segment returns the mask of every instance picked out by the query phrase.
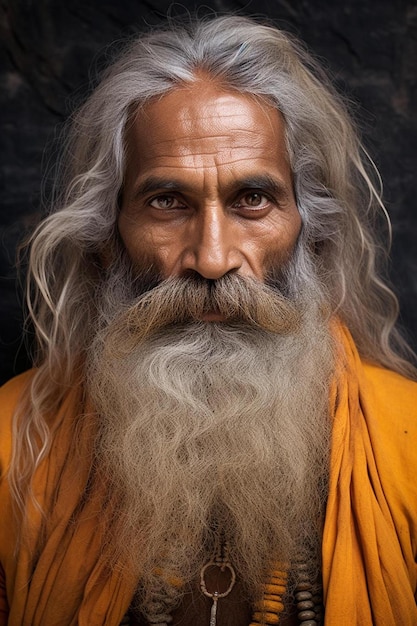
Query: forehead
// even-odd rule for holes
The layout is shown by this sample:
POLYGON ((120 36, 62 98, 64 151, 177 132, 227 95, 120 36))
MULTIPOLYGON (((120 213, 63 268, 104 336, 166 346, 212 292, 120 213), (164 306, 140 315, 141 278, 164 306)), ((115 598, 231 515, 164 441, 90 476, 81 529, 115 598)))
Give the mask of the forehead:
POLYGON ((225 90, 218 86, 203 81, 199 81, 191 85, 182 87, 150 102, 133 116, 127 130, 128 161, 135 161, 135 169, 155 166, 192 168, 207 167, 211 160, 217 164, 225 165, 238 161, 241 165, 254 159, 280 161, 288 161, 287 156, 285 136, 285 125, 281 114, 269 104, 250 95, 225 90))

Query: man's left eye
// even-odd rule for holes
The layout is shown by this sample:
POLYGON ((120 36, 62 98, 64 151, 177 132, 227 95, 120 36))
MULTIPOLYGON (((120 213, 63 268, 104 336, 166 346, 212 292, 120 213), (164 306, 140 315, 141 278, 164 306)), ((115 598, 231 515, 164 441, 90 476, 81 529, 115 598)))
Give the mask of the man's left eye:
POLYGON ((269 198, 265 195, 259 192, 251 192, 245 194, 239 198, 235 205, 236 208, 249 208, 260 209, 266 207, 269 203, 269 198))

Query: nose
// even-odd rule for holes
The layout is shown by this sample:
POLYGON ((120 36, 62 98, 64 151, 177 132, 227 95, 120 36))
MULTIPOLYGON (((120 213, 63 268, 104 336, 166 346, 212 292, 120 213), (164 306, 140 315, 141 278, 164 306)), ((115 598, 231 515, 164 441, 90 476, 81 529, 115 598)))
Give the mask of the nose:
POLYGON ((228 273, 239 269, 242 264, 242 256, 239 251, 238 240, 232 217, 227 215, 220 206, 206 208, 197 215, 188 234, 189 238, 182 259, 182 271, 186 272, 192 270, 207 279, 216 280, 228 273))

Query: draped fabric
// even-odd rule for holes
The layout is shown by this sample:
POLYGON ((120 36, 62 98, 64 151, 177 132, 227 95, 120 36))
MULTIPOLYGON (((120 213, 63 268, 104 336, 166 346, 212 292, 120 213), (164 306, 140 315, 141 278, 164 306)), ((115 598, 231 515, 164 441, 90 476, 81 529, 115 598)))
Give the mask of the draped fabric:
MULTIPOLYGON (((417 584, 416 550, 417 534, 417 384, 389 371, 361 362, 347 329, 337 327, 336 332, 344 354, 331 397, 331 407, 334 419, 329 494, 323 538, 323 576, 326 626, 412 626, 417 624, 417 612, 414 596, 417 584)), ((91 473, 91 443, 94 438, 95 418, 85 405, 79 390, 71 390, 56 417, 57 425, 51 451, 34 476, 34 494, 46 513, 45 519, 36 507, 28 503, 26 514, 30 520, 30 533, 15 552, 20 525, 13 513, 7 479, 3 478, 0 485, 0 625, 20 626, 118 626, 129 605, 136 583, 125 570, 116 568, 110 572, 102 557, 103 538, 102 512, 106 505, 105 489, 100 481, 95 481, 93 489, 88 490, 91 473)), ((21 392, 34 374, 30 372, 12 380, 0 390, 0 469, 2 477, 9 462, 11 442, 11 415, 21 392)))
POLYGON ((332 442, 330 484, 323 539, 323 579, 326 619, 325 626, 395 626, 417 626, 417 612, 414 595, 417 583, 417 385, 395 373, 362 363, 350 335, 345 329, 339 327, 338 331, 346 357, 346 363, 338 377, 333 402, 334 421, 332 442))
MULTIPOLYGON (((135 582, 118 570, 110 571, 101 557, 103 548, 102 519, 107 504, 103 483, 96 479, 94 495, 86 497, 91 463, 91 443, 94 437, 95 415, 84 406, 79 390, 73 390, 62 405, 57 421, 58 425, 51 451, 36 473, 34 483, 34 496, 46 514, 46 520, 35 506, 29 502, 26 514, 31 521, 30 534, 21 544, 17 557, 12 553, 19 527, 12 515, 10 497, 5 485, 0 486, 0 507, 6 506, 7 514, 0 521, 0 559, 5 577, 9 617, 5 621, 0 609, 0 625, 19 626, 78 626, 118 625, 129 605, 135 588, 135 582)), ((12 381, 4 402, 11 409, 10 400, 32 374, 28 374, 12 381)))

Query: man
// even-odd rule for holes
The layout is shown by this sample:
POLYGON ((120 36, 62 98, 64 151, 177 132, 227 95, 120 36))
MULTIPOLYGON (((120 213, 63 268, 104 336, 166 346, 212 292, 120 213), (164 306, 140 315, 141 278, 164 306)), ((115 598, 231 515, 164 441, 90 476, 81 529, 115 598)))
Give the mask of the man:
POLYGON ((1 623, 15 625, 219 624, 319 624, 323 617, 328 626, 415 624, 417 488, 415 478, 416 393, 415 370, 403 356, 408 352, 394 326, 398 304, 375 269, 379 248, 373 237, 373 212, 383 207, 362 159, 363 152, 343 106, 326 79, 302 48, 281 31, 236 16, 157 31, 134 42, 110 69, 74 121, 54 212, 40 225, 31 242, 31 311, 39 342, 38 368, 6 384, 1 394, 1 623))

